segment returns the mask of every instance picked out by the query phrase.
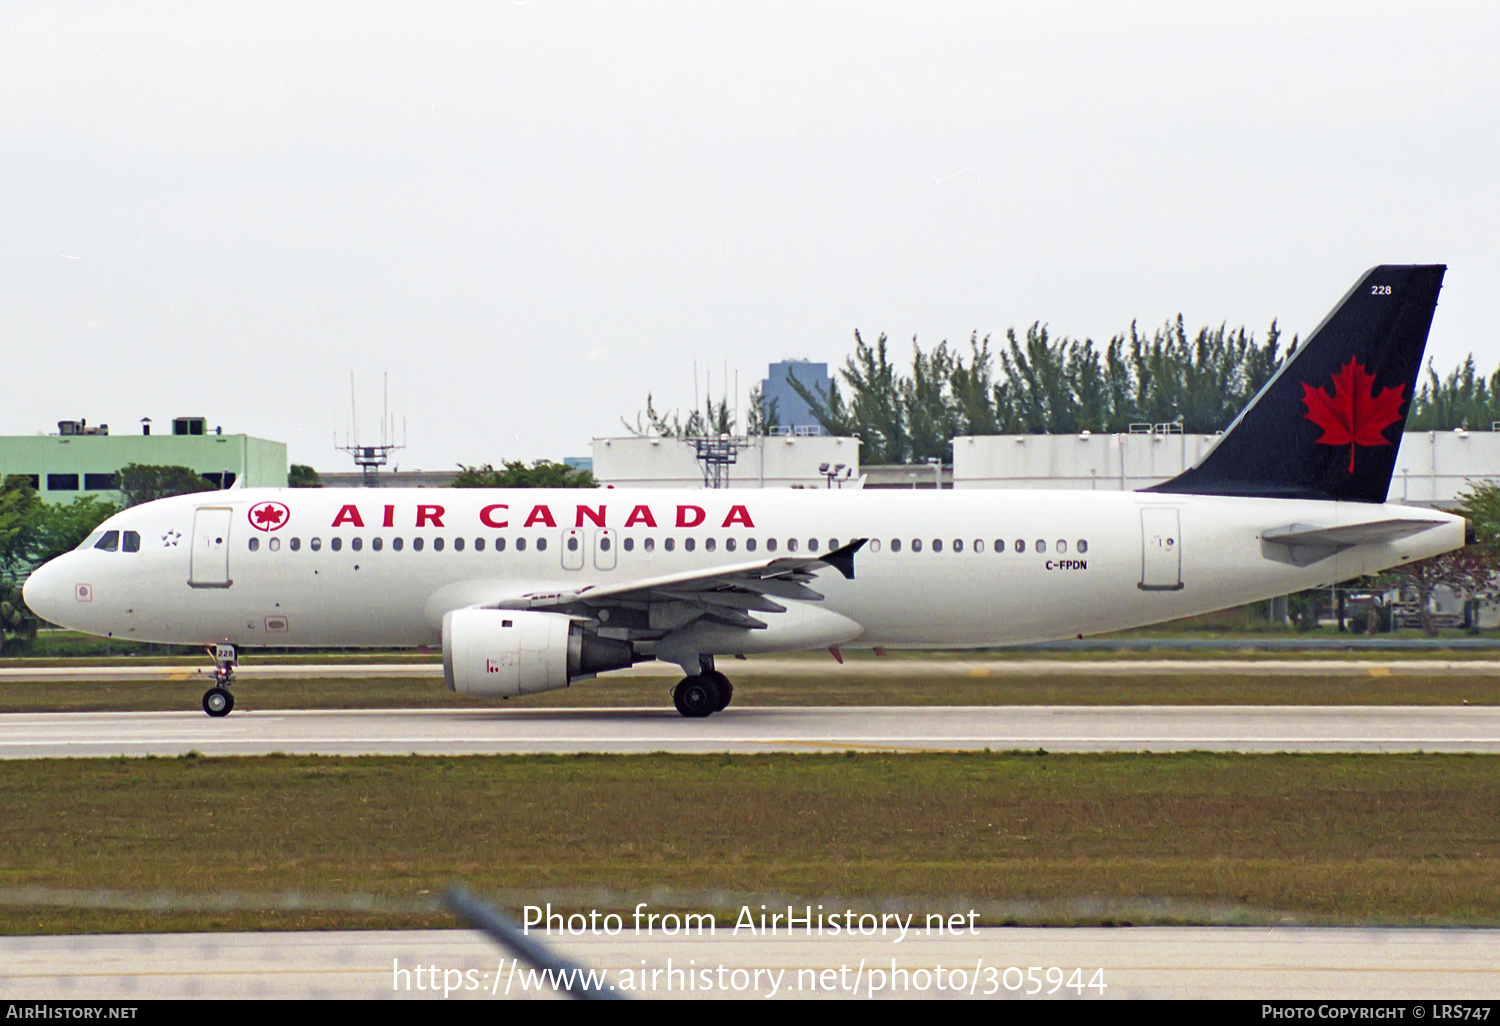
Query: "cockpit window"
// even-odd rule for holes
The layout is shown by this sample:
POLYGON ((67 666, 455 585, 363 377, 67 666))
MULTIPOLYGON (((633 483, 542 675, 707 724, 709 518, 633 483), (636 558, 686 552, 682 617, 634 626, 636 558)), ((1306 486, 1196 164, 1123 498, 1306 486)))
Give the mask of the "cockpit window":
POLYGON ((104 533, 99 539, 93 548, 111 552, 117 551, 119 542, 120 531, 116 530, 111 530, 104 533))
POLYGON ((77 545, 77 550, 91 549, 102 537, 103 531, 96 531, 88 536, 81 542, 77 545))
POLYGON ((135 553, 140 551, 140 536, 138 532, 128 530, 123 532, 122 545, 122 551, 129 553, 135 553))

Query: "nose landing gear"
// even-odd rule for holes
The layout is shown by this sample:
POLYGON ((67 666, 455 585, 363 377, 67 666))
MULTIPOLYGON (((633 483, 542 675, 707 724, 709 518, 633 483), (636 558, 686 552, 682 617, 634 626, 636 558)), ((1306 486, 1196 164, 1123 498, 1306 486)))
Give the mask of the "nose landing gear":
POLYGON ((203 697, 202 703, 204 711, 211 717, 220 717, 227 716, 232 710, 234 706, 234 698, 227 688, 215 687, 206 692, 203 697))
POLYGON ((226 716, 234 709, 234 699, 229 689, 233 681, 234 670, 237 663, 235 648, 231 645, 216 645, 210 651, 215 660, 216 666, 214 674, 215 685, 204 694, 202 704, 205 713, 214 718, 226 716))

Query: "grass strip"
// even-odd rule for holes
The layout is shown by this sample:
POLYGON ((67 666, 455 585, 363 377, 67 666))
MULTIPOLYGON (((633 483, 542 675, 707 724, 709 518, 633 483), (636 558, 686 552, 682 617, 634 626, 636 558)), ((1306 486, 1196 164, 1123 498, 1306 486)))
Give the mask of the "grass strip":
MULTIPOLYGON (((483 892, 595 891, 645 896, 655 891, 756 893, 880 902, 894 897, 1054 903, 1081 897, 1275 909, 1310 922, 1500 924, 1500 757, 1480 755, 1057 755, 1012 753, 706 756, 294 757, 0 761, 0 886, 113 890, 124 893, 354 893, 407 901, 461 879, 483 892)), ((236 911, 164 915, 147 911, 0 907, 0 932, 440 926, 442 916, 362 916, 336 911, 236 911)))
MULTIPOLYGON (((736 706, 1139 705, 1500 705, 1500 679, 1471 676, 1290 676, 1140 675, 1097 677, 1070 674, 992 677, 930 677, 914 676, 831 678, 811 669, 806 677, 734 675, 736 706)), ((556 691, 511 700, 479 699, 448 692, 439 679, 376 678, 259 680, 244 677, 234 686, 238 710, 517 707, 533 708, 651 706, 670 707, 674 678, 603 678, 556 691)), ((24 682, 0 681, 0 712, 196 711, 208 681, 198 678, 189 681, 127 680, 24 682)))

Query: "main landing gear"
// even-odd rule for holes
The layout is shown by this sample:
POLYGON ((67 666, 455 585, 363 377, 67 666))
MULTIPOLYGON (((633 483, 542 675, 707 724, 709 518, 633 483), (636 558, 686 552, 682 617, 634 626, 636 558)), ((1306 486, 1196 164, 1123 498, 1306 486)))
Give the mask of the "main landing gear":
POLYGON ((219 645, 210 650, 215 659, 216 667, 214 674, 215 686, 205 692, 202 702, 203 709, 209 716, 217 718, 226 716, 234 709, 234 699, 229 689, 233 681, 234 669, 237 661, 234 645, 219 645))
POLYGON ((709 666, 699 673, 685 677, 675 688, 673 694, 674 704, 679 713, 686 717, 701 718, 722 710, 729 705, 733 694, 733 685, 726 676, 709 666))

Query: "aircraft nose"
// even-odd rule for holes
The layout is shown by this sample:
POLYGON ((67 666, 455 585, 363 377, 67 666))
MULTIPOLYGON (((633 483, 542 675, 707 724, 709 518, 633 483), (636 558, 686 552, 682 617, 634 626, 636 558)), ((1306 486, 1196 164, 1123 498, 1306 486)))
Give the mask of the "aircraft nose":
POLYGON ((71 589, 65 582, 63 571, 59 567, 62 557, 50 561, 32 572, 23 585, 22 596, 28 608, 39 617, 51 623, 62 625, 68 607, 64 600, 70 597, 71 589), (63 593, 66 587, 69 594, 63 593))

